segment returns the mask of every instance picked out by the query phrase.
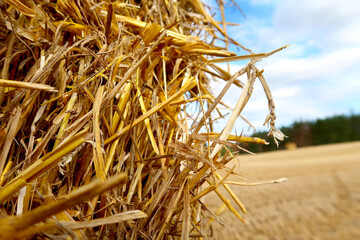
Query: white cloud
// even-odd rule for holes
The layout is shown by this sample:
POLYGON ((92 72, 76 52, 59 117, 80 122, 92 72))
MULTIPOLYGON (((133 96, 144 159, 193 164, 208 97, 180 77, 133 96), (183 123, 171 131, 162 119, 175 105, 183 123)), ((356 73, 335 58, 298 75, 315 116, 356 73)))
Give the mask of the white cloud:
POLYGON ((272 94, 273 94, 274 98, 280 99, 285 98, 285 99, 287 98, 296 97, 297 94, 301 93, 301 88, 298 86, 286 86, 285 84, 285 87, 280 87, 275 90, 272 94))
POLYGON ((257 15, 250 15, 235 32, 240 41, 256 51, 269 51, 282 45, 289 44, 300 43, 308 47, 317 48, 321 50, 336 49, 351 46, 358 46, 360 43, 360 9, 358 0, 344 0, 340 2, 333 0, 324 1, 304 0, 300 1, 296 0, 284 0, 280 1, 249 1, 250 5, 258 5, 265 4, 270 5, 274 8, 273 19, 264 19, 261 14, 257 15))
POLYGON ((288 82, 301 81, 327 81, 331 77, 335 76, 340 77, 345 72, 358 71, 358 64, 360 61, 360 47, 356 48, 351 48, 339 50, 335 50, 332 52, 325 52, 317 54, 312 54, 306 57, 298 58, 299 57, 292 58, 292 56, 284 56, 287 54, 283 54, 281 58, 269 59, 266 60, 265 73, 270 73, 273 80, 271 81, 284 81, 288 82))
POLYGON ((324 1, 304 0, 300 1, 294 0, 288 0, 284 1, 275 1, 276 6, 272 23, 274 29, 279 31, 278 37, 291 42, 303 42, 309 46, 314 45, 322 49, 326 49, 334 47, 346 47, 350 44, 360 44, 360 9, 358 0, 345 0, 340 2, 332 0, 324 1))
MULTIPOLYGON (((360 70, 358 66, 360 62, 360 4, 358 0, 329 1, 299 0, 256 0, 247 2, 253 7, 269 7, 269 11, 273 11, 272 18, 262 18, 263 15, 250 15, 243 9, 248 17, 240 26, 233 31, 231 35, 241 43, 257 52, 267 52, 289 43, 290 47, 258 63, 257 66, 265 70, 264 74, 271 89, 275 101, 278 126, 289 125, 295 121, 304 120, 312 120, 338 114, 353 112, 360 113, 360 70)), ((268 112, 267 99, 259 82, 257 82, 254 89, 253 96, 241 114, 250 120, 258 129, 263 130, 262 124, 268 112)), ((232 87, 222 100, 234 107, 241 92, 240 88, 232 87)), ((247 129, 247 125, 239 119, 235 127, 238 134, 247 129)), ((243 67, 232 62, 231 67, 233 73, 243 67)), ((219 84, 212 87, 217 89, 216 93, 220 92, 219 84)), ((224 121, 218 125, 224 125, 224 121)))

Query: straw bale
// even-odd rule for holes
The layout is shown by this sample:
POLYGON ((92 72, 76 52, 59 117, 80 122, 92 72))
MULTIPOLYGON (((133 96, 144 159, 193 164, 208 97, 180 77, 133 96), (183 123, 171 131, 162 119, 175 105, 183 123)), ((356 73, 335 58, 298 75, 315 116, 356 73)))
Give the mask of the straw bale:
MULTIPOLYGON (((242 221, 245 207, 226 182, 227 177, 235 173, 225 165, 235 157, 227 148, 239 142, 267 144, 264 140, 230 134, 236 120, 240 115, 251 95, 254 81, 259 79, 269 100, 269 114, 265 121, 270 127, 269 134, 280 140, 284 137, 275 127, 275 105, 262 71, 255 66, 256 62, 283 49, 257 54, 246 48, 227 35, 225 15, 220 23, 214 20, 205 5, 199 0, 136 1, 64 0, 2 0, 0 4, 0 56, 0 153, 0 239, 115 239, 184 239, 205 237, 206 217, 218 218, 203 204, 203 197, 214 190, 222 202, 242 221), (231 117, 221 133, 211 131, 214 113, 222 115, 218 106, 227 90, 233 84, 242 89, 231 117), (247 59, 247 64, 233 75, 214 64, 247 59), (219 96, 213 96, 208 87, 213 77, 227 82, 219 96), (247 53, 239 56, 227 50, 230 44, 240 47, 247 53), (222 185, 239 208, 237 208, 219 189, 222 185), (227 47, 217 47, 214 42, 225 41, 227 47), (241 75, 248 77, 244 83, 238 79, 241 75), (225 156, 218 153, 223 147, 226 151, 225 156)), ((219 1, 220 11, 224 11, 223 1, 219 1)))

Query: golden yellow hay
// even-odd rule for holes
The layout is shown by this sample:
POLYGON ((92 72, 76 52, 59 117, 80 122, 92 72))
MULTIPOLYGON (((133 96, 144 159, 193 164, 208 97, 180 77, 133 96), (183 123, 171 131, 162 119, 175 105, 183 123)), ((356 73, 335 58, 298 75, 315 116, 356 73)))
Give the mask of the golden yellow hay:
POLYGON ((224 10, 223 1, 219 1, 222 21, 215 21, 201 0, 167 1, 116 1, 82 0, 32 1, 6 0, 1 4, 0 65, 0 239, 185 239, 205 237, 206 218, 210 216, 217 221, 217 217, 203 204, 203 197, 214 190, 223 204, 218 214, 226 207, 242 222, 247 209, 229 186, 249 184, 226 180, 234 171, 225 165, 235 158, 227 146, 235 147, 236 143, 267 144, 263 139, 231 135, 235 120, 240 116, 251 95, 254 82, 259 79, 269 101, 269 114, 266 121, 275 140, 285 137, 275 127, 275 104, 262 71, 256 68, 255 63, 285 48, 280 48, 268 53, 257 54, 233 40, 227 32, 224 10), (238 101, 230 119, 221 133, 212 131, 213 112, 223 116, 218 104, 227 105, 221 100, 232 84, 239 87, 238 101), (249 60, 245 66, 233 75, 214 63, 249 60), (212 77, 226 81, 226 85, 218 96, 212 95, 209 85, 212 77), (232 43, 248 53, 238 56, 227 49, 232 43), (223 38, 226 48, 215 46, 214 41, 223 38), (247 77, 245 82, 238 79, 243 75, 247 77), (220 149, 226 150, 224 156, 219 153, 220 149))

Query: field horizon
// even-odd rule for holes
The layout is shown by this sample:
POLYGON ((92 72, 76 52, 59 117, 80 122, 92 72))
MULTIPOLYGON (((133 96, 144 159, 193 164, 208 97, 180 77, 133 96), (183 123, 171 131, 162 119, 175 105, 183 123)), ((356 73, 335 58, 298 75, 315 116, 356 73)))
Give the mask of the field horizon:
MULTIPOLYGON (((214 221, 212 231, 207 234, 212 239, 236 239, 259 240, 282 239, 286 240, 325 239, 341 239, 345 240, 360 239, 360 180, 359 176, 360 162, 360 141, 354 142, 305 147, 294 150, 284 150, 262 153, 255 155, 242 155, 233 162, 237 165, 235 171, 244 177, 250 182, 265 181, 287 177, 287 182, 254 186, 232 186, 233 190, 246 206, 248 212, 243 216, 247 223, 243 225, 229 210, 220 216, 225 227, 214 221)), ((221 203, 216 194, 210 194, 205 201, 208 207, 214 212, 221 203)), ((232 176, 230 180, 244 182, 244 178, 237 176, 232 176)))

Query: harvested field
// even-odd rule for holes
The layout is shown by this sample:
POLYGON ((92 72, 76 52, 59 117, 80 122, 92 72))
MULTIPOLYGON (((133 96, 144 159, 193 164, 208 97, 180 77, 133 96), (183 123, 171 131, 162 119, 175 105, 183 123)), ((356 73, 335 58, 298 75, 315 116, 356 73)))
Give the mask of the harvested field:
MULTIPOLYGON (((283 239, 291 240, 310 239, 360 239, 360 180, 359 175, 360 171, 360 142, 336 144, 322 146, 303 148, 295 150, 259 154, 255 156, 243 156, 239 157, 240 168, 235 169, 249 179, 256 181, 286 177, 289 181, 279 184, 270 184, 250 187, 238 186, 232 187, 247 208, 248 211, 245 218, 249 224, 244 225, 235 218, 230 211, 226 211, 221 217, 226 227, 224 228, 214 221, 212 239, 254 239, 258 240, 283 239)), ((219 203, 216 196, 207 197, 208 206, 212 209, 216 209, 219 203)))

